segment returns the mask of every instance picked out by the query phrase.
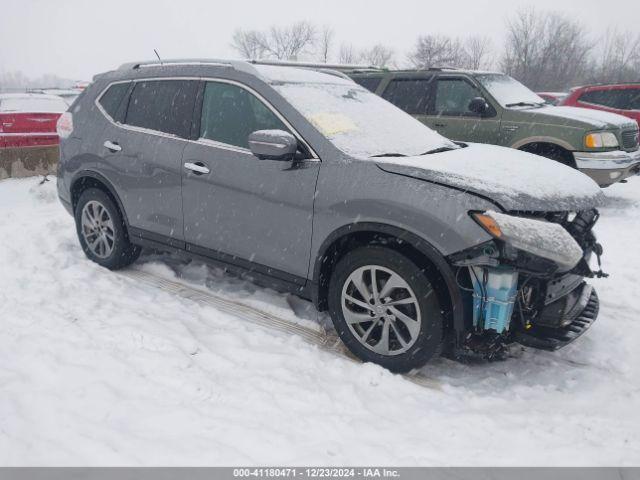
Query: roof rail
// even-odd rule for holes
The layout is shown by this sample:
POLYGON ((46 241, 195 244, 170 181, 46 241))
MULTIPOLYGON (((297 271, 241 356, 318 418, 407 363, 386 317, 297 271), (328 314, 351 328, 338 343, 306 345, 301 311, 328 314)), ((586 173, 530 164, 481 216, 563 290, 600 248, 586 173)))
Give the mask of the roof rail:
POLYGON ((191 58, 189 59, 171 59, 160 61, 156 60, 131 62, 125 63, 119 66, 118 70, 124 70, 137 69, 147 67, 182 65, 217 65, 232 66, 236 61, 213 59, 195 59, 191 58))
POLYGON ((123 64, 118 67, 118 71, 129 70, 135 70, 150 67, 196 65, 225 66, 254 75, 259 76, 259 73, 253 65, 261 65, 291 67, 315 69, 322 72, 347 79, 351 79, 343 72, 347 71, 352 72, 384 71, 384 70, 373 66, 342 64, 332 64, 308 62, 281 61, 273 60, 259 60, 255 59, 247 60, 200 59, 168 59, 161 61, 156 60, 146 61, 129 62, 123 64))
POLYGON ((252 64, 276 66, 285 66, 303 68, 312 68, 328 70, 341 71, 367 70, 382 71, 383 69, 373 66, 368 65, 346 64, 334 64, 310 62, 285 61, 275 60, 266 60, 252 59, 247 61, 252 64))

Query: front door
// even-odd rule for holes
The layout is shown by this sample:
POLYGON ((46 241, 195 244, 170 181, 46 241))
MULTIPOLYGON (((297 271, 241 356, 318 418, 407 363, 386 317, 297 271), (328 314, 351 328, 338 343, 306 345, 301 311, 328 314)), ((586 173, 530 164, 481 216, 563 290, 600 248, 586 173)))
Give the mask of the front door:
POLYGON ((473 98, 484 97, 480 90, 467 78, 458 76, 440 76, 436 82, 434 96, 433 109, 429 117, 429 126, 451 140, 482 143, 497 144, 500 128, 500 119, 492 107, 486 116, 481 116, 469 110, 469 104, 473 98))
POLYGON ((320 162, 301 152, 306 159, 294 161, 260 160, 251 153, 248 147, 248 135, 257 130, 291 130, 266 102, 241 85, 220 80, 205 82, 201 108, 199 140, 188 143, 183 155, 183 206, 185 223, 184 230, 188 249, 285 280, 300 282, 308 275, 314 195, 320 162))

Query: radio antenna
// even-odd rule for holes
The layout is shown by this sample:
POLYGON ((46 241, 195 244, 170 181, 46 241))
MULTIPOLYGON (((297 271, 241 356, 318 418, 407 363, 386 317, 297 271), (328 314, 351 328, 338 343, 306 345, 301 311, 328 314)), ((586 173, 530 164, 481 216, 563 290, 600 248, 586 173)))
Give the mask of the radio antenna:
POLYGON ((154 48, 154 53, 155 53, 157 57, 160 62, 161 65, 163 65, 163 62, 157 50, 155 49, 154 48))

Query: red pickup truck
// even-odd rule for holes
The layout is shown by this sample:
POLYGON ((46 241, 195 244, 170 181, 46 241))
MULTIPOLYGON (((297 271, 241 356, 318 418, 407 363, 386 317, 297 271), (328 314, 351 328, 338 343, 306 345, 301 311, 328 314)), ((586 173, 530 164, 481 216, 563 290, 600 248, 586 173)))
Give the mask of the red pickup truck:
POLYGON ((561 103, 561 105, 588 108, 606 111, 626 116, 635 120, 640 124, 640 83, 627 83, 623 84, 593 85, 573 88, 570 93, 561 103))
POLYGON ((12 93, 10 94, 0 94, 0 148, 12 148, 56 145, 60 142, 56 131, 56 123, 61 114, 67 110, 68 106, 60 96, 30 93, 12 93))

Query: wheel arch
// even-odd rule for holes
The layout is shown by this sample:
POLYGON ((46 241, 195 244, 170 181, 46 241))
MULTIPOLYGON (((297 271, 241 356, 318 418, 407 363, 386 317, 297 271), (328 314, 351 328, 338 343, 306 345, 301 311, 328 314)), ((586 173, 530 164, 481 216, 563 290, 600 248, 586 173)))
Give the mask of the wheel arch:
POLYGON ((522 151, 539 155, 544 157, 553 159, 570 167, 577 168, 576 163, 571 149, 569 149, 557 142, 549 141, 530 141, 519 146, 518 149, 522 151))
POLYGON ((84 170, 77 173, 74 177, 71 183, 70 190, 72 211, 74 212, 78 201, 82 192, 89 188, 97 188, 102 190, 109 195, 116 205, 125 223, 127 230, 129 225, 127 217, 121 201, 112 183, 105 177, 101 174, 97 172, 89 170, 84 170))
POLYGON ((456 339, 464 330, 464 311, 461 293, 453 271, 446 260, 431 243, 415 234, 401 228, 385 224, 364 222, 356 224, 346 225, 332 232, 322 244, 314 261, 312 298, 317 308, 322 311, 327 309, 329 281, 334 268, 338 261, 350 251, 361 246, 376 244, 386 246, 402 253, 419 266, 424 268, 425 272, 434 283, 434 287, 444 310, 447 323, 446 327, 453 328, 456 333, 456 339))

